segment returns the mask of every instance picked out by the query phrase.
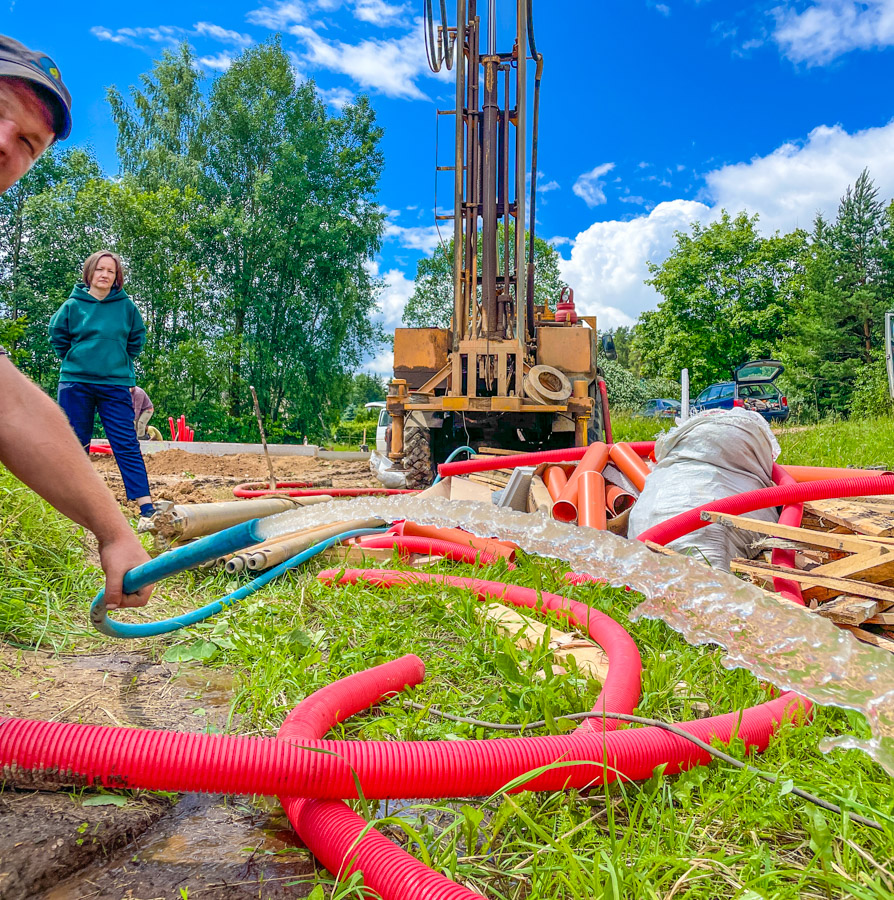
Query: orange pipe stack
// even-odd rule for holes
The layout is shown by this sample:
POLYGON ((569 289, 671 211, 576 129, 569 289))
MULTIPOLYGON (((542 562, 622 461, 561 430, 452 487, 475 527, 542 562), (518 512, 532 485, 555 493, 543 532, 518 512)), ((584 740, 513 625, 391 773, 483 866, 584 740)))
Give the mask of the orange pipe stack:
POLYGON ((631 507, 635 501, 635 497, 624 489, 612 484, 608 484, 605 490, 605 497, 608 514, 613 518, 621 514, 631 507))
POLYGON ((554 502, 558 499, 568 482, 568 478, 563 468, 559 466, 554 465, 546 468, 543 474, 543 479, 550 496, 554 502))
POLYGON ((578 484, 578 495, 577 499, 578 515, 578 524, 602 530, 606 529, 606 493, 605 480, 599 472, 593 471, 587 471, 581 474, 578 484))
POLYGON ((622 473, 628 477, 638 490, 642 491, 645 485, 645 480, 650 471, 647 465, 627 443, 616 443, 611 448, 609 455, 612 461, 622 473))
POLYGON ((578 495, 580 478, 587 472, 601 473, 609 459, 610 453, 608 446, 602 442, 596 442, 590 446, 572 474, 563 490, 554 503, 553 510, 553 518, 567 522, 574 522, 578 517, 578 495))

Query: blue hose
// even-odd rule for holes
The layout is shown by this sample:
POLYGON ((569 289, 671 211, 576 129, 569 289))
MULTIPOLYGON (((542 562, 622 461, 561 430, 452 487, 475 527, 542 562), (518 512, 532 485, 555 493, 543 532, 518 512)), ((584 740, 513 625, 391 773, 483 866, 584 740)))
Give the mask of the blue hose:
MULTIPOLYGON (((464 452, 471 454, 478 452, 470 447, 466 445, 455 448, 444 461, 444 464, 452 462, 459 453, 464 452)), ((432 484, 437 484, 442 480, 442 476, 439 473, 434 480, 432 484)))
MULTIPOLYGON (((99 632, 109 637, 124 638, 150 637, 171 632, 183 627, 198 623, 256 592, 283 573, 302 564, 337 543, 353 537, 386 531, 385 527, 349 531, 328 539, 317 544, 265 572, 246 585, 220 599, 191 612, 154 623, 128 624, 109 619, 104 601, 104 590, 100 591, 91 604, 90 621, 99 632)), ((232 527, 161 555, 155 559, 131 570, 123 578, 123 593, 134 593, 142 587, 191 567, 261 542, 256 528, 260 520, 256 519, 232 527)))

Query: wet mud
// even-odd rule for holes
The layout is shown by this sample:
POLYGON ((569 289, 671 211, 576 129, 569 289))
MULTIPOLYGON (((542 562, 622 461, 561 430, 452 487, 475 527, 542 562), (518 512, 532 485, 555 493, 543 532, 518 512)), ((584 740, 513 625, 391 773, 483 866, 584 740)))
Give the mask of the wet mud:
MULTIPOLYGON (((281 808, 264 800, 195 795, 169 797, 140 792, 109 795, 102 791, 71 789, 53 792, 21 790, 8 781, 0 792, 0 900, 41 897, 57 900, 181 898, 272 898, 305 896, 313 886, 314 860, 295 837, 281 808)), ((141 652, 59 656, 0 647, 0 715, 92 724, 148 727, 187 731, 238 731, 238 719, 230 716, 234 685, 230 672, 197 666, 159 663, 141 652)))

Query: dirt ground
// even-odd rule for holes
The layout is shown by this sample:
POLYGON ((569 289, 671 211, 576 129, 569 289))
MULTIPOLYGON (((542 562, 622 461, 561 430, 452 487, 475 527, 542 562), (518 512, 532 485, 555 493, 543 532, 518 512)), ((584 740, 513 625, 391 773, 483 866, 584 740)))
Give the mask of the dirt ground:
MULTIPOLYGON (((194 795, 173 799, 140 793, 128 797, 124 806, 91 804, 102 797, 95 792, 58 792, 18 790, 5 784, 0 794, 0 899, 42 898, 49 900, 150 900, 199 896, 213 900, 300 897, 309 893, 314 861, 294 835, 280 806, 265 800, 194 795)), ((232 696, 232 679, 227 672, 157 662, 138 652, 60 657, 0 647, 0 680, 3 684, 0 714, 69 722, 147 727, 187 731, 226 730, 232 696)))
MULTIPOLYGON (((97 792, 58 792, 25 790, 0 782, 0 900, 39 898, 50 900, 181 900, 185 897, 207 900, 269 900, 306 896, 313 886, 314 861, 296 837, 279 805, 260 799, 194 795, 169 798, 140 793, 128 797, 124 806, 96 805, 97 792)), ((239 721, 228 722, 233 690, 231 675, 223 671, 157 662, 139 651, 57 657, 0 646, 0 716, 191 731, 238 731, 239 721)), ((169 450, 145 457, 153 497, 185 503, 233 499, 232 490, 237 484, 268 479, 264 456, 248 454, 220 457, 169 450)), ((275 476, 281 481, 305 481, 321 487, 378 486, 365 462, 292 457, 274 459, 275 476)), ((91 457, 119 501, 132 513, 113 457, 91 457)))
MULTIPOLYGON (((224 457, 190 453, 180 450, 167 450, 145 456, 152 495, 157 499, 186 503, 231 499, 233 487, 246 482, 268 481, 268 472, 265 458, 259 454, 241 454, 224 457)), ((279 457, 273 459, 274 474, 278 481, 307 482, 320 487, 380 487, 365 461, 337 460, 322 460, 309 457, 279 457)), ((123 484, 113 457, 95 455, 91 457, 97 471, 102 475, 120 503, 127 505, 123 484)))

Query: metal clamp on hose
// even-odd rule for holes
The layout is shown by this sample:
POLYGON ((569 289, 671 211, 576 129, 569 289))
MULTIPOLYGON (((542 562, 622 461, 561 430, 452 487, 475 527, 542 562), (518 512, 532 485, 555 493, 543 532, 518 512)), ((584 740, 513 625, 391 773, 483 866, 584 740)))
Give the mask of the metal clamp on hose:
MULTIPOLYGON (((95 628, 104 635, 117 638, 149 637, 167 633, 201 621, 256 592, 281 574, 303 563, 337 543, 348 538, 384 531, 383 527, 349 531, 321 542, 263 573, 248 584, 218 600, 186 614, 157 622, 133 624, 117 622, 109 618, 104 599, 104 589, 98 593, 91 604, 90 619, 95 628)), ((185 546, 167 552, 153 560, 127 572, 123 580, 123 592, 127 594, 179 572, 261 542, 264 538, 258 532, 259 518, 203 538, 185 546)))

